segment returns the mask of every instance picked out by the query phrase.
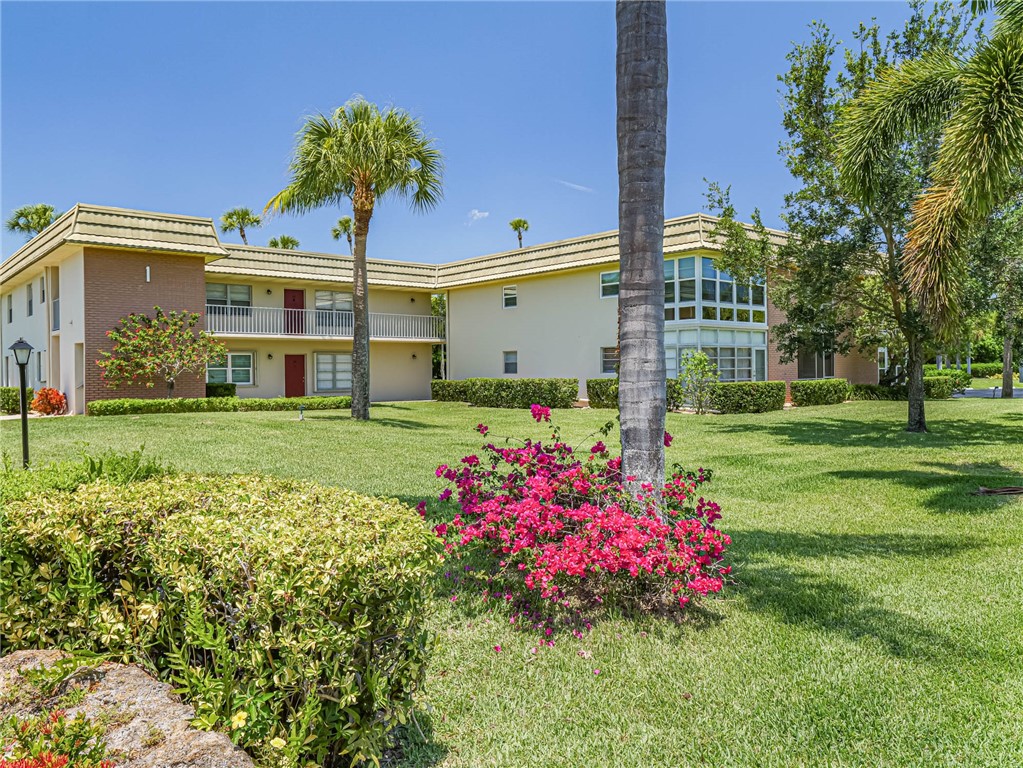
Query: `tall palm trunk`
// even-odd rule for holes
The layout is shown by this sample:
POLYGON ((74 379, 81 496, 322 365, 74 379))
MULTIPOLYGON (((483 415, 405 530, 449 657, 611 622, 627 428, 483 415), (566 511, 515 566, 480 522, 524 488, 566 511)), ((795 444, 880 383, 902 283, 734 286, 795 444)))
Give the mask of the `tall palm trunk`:
POLYGON ((368 289, 366 254, 366 241, 373 210, 372 192, 357 192, 353 197, 354 231, 353 287, 353 343, 352 366, 352 417, 357 420, 368 420, 370 401, 370 367, 368 289))
POLYGON ((616 87, 619 188, 620 324, 619 403, 620 407, 623 475, 635 477, 629 487, 637 492, 644 483, 659 489, 664 481, 664 434, 666 406, 666 379, 664 349, 663 233, 668 69, 667 64, 666 8, 664 0, 618 0, 616 7, 617 35, 616 87))
POLYGON ((1006 329, 1003 344, 1003 360, 1002 391, 1001 396, 1004 398, 1014 398, 1014 390, 1013 351, 1014 335, 1007 327, 1006 329))
POLYGON ((517 231, 518 241, 520 249, 523 247, 523 238, 522 233, 520 230, 518 233, 517 231))
POLYGON ((908 420, 906 430, 910 432, 927 432, 925 413, 925 392, 923 378, 924 354, 924 343, 916 333, 907 333, 908 347, 907 366, 908 420))
POLYGON ((247 245, 247 239, 245 231, 244 226, 239 225, 238 229, 240 238, 242 239, 243 243, 247 245))

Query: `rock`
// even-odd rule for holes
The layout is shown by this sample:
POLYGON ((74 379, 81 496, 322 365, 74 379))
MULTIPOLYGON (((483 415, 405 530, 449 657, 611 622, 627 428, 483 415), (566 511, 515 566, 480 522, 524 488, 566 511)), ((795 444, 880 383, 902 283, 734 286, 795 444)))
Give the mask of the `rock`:
POLYGON ((94 667, 84 666, 78 670, 68 669, 68 676, 48 696, 19 674, 19 670, 52 666, 67 655, 59 651, 16 651, 0 659, 0 718, 34 714, 45 708, 62 708, 71 718, 81 712, 94 723, 103 724, 106 728, 104 739, 117 768, 254 768, 254 761, 224 734, 197 730, 190 725, 195 711, 171 692, 170 686, 153 678, 137 666, 106 662, 94 667), (67 695, 76 689, 83 691, 72 696, 67 695))

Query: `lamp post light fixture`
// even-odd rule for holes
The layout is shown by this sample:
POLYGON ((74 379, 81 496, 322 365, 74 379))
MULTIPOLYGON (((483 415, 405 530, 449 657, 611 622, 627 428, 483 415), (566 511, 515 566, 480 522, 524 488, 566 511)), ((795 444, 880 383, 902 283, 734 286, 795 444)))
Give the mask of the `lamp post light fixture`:
POLYGON ((27 376, 26 371, 33 349, 31 345, 22 338, 8 348, 14 353, 15 360, 19 368, 19 397, 21 412, 22 436, 23 466, 27 469, 29 465, 28 430, 28 406, 26 389, 27 385, 27 376))

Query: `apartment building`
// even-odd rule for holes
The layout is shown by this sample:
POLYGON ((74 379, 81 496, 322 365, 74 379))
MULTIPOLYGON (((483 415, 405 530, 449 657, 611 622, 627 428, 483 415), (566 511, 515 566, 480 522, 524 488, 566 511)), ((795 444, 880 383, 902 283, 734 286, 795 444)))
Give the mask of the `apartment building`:
MULTIPOLYGON (((140 385, 113 389, 102 383, 96 361, 111 345, 105 334, 130 312, 151 313, 154 306, 200 313, 203 328, 224 341, 230 352, 204 373, 176 383, 177 396, 203 396, 206 382, 234 382, 241 398, 348 393, 351 387, 352 259, 344 255, 302 252, 221 243, 211 219, 78 204, 0 265, 0 378, 5 385, 17 383, 17 371, 8 346, 22 336, 36 349, 28 372, 30 386, 53 386, 67 394, 72 412, 81 413, 89 400, 117 397, 161 397, 166 392, 140 385)), ((575 377, 585 397, 584 379, 616 375, 618 232, 613 231, 445 264, 368 260, 372 401, 429 399, 432 345, 445 345, 448 377, 575 377), (430 297, 439 292, 447 297, 447 318, 433 317, 430 297)), ((717 365, 724 381, 841 377, 860 383, 877 382, 877 362, 857 356, 807 355, 783 364, 768 330, 784 317, 770 302, 770 283, 739 283, 716 268, 712 218, 699 214, 665 221, 665 344, 668 375, 677 375, 679 356, 687 349, 703 349, 717 365)), ((774 231, 769 236, 780 241, 786 234, 774 231)))

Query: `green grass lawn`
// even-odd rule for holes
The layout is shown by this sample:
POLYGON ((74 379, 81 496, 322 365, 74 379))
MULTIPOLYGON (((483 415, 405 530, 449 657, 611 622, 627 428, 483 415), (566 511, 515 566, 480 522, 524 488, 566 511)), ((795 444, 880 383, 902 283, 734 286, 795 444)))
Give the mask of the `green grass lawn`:
MULTIPOLYGON (((442 577, 433 621, 439 640, 418 719, 431 740, 410 739, 402 766, 483 766, 808 766, 1020 766, 1023 758, 1023 501, 970 495, 980 485, 1019 485, 1023 474, 1023 402, 963 400, 927 404, 930 435, 904 433, 905 403, 867 402, 750 416, 669 416, 669 429, 676 437, 667 460, 716 470, 709 494, 723 506, 720 526, 735 538, 730 553, 735 583, 681 626, 662 619, 604 618, 581 642, 566 634, 534 656, 537 635, 511 628, 507 613, 491 608, 442 577)), ((62 459, 80 450, 145 448, 182 469, 207 471, 255 471, 306 478, 415 502, 440 490, 433 468, 477 449, 480 439, 470 430, 482 420, 497 434, 540 434, 526 412, 476 409, 456 404, 394 404, 375 407, 371 424, 352 423, 342 412, 313 412, 301 424, 291 413, 244 413, 32 420, 34 460, 62 459)), ((569 436, 580 439, 612 415, 606 411, 568 411, 555 414, 569 436)), ((17 422, 0 422, 0 447, 18 456, 17 422)))

